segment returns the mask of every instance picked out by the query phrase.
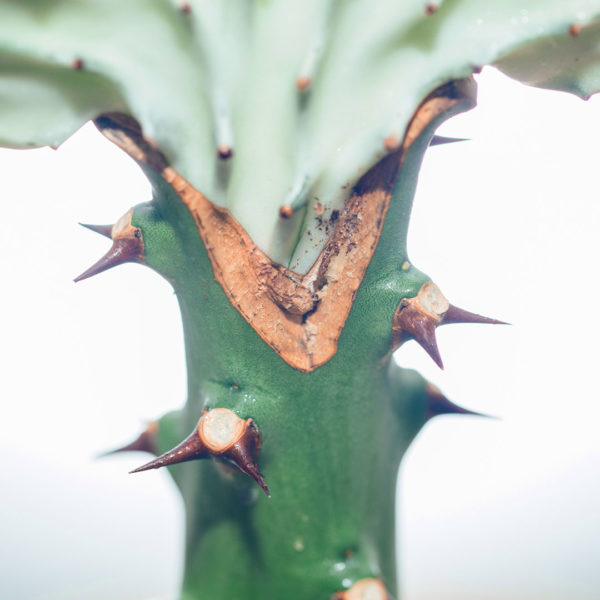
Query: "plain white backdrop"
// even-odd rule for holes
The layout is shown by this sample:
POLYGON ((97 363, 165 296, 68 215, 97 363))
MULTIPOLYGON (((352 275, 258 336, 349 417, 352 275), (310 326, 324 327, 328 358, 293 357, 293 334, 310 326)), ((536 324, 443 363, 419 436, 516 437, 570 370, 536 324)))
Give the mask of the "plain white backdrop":
MULTIPOLYGON (((448 122, 439 133, 472 139, 468 142, 429 149, 422 171, 409 238, 410 259, 433 278, 453 304, 510 322, 512 326, 448 326, 437 332, 446 370, 440 371, 416 344, 406 344, 397 354, 402 365, 417 368, 456 402, 502 418, 440 417, 427 426, 410 449, 399 476, 399 548, 404 600, 597 600, 600 593, 600 463, 597 316, 600 209, 598 142, 600 138, 600 102, 520 86, 489 69, 480 76, 479 108, 448 122)), ((107 250, 108 241, 78 226, 76 222, 111 223, 133 205, 150 199, 150 190, 138 167, 88 125, 58 150, 0 151, 0 241, 2 280, 0 303, 0 394, 1 398, 0 597, 15 600, 174 600, 180 576, 183 518, 179 498, 167 475, 158 471, 130 477, 127 472, 147 459, 141 453, 95 460, 96 454, 131 440, 148 421, 185 401, 185 369, 178 310, 170 286, 144 267, 129 264, 74 286, 71 280, 107 250)))

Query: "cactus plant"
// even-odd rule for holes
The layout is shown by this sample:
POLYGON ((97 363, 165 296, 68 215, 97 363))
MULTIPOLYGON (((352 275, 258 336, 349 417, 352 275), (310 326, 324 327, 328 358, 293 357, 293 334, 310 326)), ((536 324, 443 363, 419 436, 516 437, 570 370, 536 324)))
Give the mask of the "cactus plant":
POLYGON ((599 90, 600 1, 506 3, 494 7, 479 1, 407 2, 400 10, 395 2, 215 2, 30 0, 4 3, 1 9, 0 142, 11 147, 58 145, 87 119, 138 162, 153 186, 153 201, 132 208, 112 225, 86 225, 113 242, 108 254, 77 278, 78 282, 126 261, 148 265, 172 285, 181 308, 186 347, 188 398, 184 409, 164 416, 138 442, 158 456, 135 471, 168 466, 185 500, 187 520, 186 571, 182 598, 383 599, 397 595, 394 544, 394 494, 398 465, 409 444, 427 420, 441 413, 466 413, 415 372, 397 366, 391 359, 395 348, 415 339, 441 368, 443 362, 434 337, 437 326, 456 323, 501 323, 452 305, 437 286, 408 259, 406 239, 412 200, 421 159, 441 121, 475 105, 475 85, 470 73, 488 63, 527 83, 587 96, 599 90))

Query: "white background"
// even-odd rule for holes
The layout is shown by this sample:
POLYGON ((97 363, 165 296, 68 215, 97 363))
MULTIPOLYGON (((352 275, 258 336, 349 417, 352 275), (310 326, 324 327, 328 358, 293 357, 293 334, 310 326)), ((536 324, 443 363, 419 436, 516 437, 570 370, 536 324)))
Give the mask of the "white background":
MULTIPOLYGON (((406 344, 397 354, 401 364, 417 368, 456 402, 502 418, 443 417, 428 425, 411 448, 400 474, 400 560, 405 600, 596 600, 600 595, 600 406, 598 388, 598 271, 600 215, 598 141, 600 137, 600 103, 516 85, 488 69, 480 77, 479 108, 447 123, 439 133, 471 138, 469 142, 430 149, 421 174, 409 242, 411 260, 430 275, 455 305, 513 323, 511 327, 455 325, 440 329, 437 337, 447 370, 441 372, 416 344, 406 344)), ((0 498, 0 597, 14 600, 173 600, 180 577, 182 516, 180 500, 167 475, 158 471, 130 477, 127 472, 147 459, 142 453, 96 460, 95 454, 131 440, 147 421, 185 402, 185 371, 178 310, 170 286, 142 266, 127 265, 75 285, 70 281, 106 251, 109 241, 77 226, 76 222, 111 223, 133 205, 151 198, 147 183, 135 165, 88 126, 56 151, 0 152, 0 194, 3 210, 0 228, 2 283, 0 294, 0 440, 2 492, 0 498)))

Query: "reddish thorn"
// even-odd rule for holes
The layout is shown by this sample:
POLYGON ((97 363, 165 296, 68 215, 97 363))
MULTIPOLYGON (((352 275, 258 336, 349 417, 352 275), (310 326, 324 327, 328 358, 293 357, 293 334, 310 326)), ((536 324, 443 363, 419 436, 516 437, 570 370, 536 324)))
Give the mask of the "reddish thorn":
POLYGON ((234 465, 241 471, 255 480, 269 498, 271 497, 270 493, 256 462, 256 458, 260 452, 261 444, 261 434, 253 420, 246 421, 247 426, 241 438, 235 443, 221 454, 217 455, 234 465))
POLYGON ((294 209, 291 205, 287 204, 285 204, 280 207, 279 212, 279 216, 284 219, 288 219, 292 217, 294 213, 294 209))
POLYGON ((438 4, 430 2, 425 7, 425 13, 427 16, 431 16, 437 12, 439 8, 438 4))
POLYGON ((392 345, 395 350, 405 342, 410 339, 416 340, 440 368, 444 368, 437 344, 436 335, 436 326, 440 323, 435 318, 423 311, 420 307, 416 306, 413 299, 404 299, 400 303, 394 315, 393 328, 393 338, 392 345))
POLYGON ((569 30, 569 34, 573 37, 578 37, 581 33, 583 29, 583 25, 576 23, 570 25, 569 30))
POLYGON ((443 325, 447 324, 462 323, 491 324, 509 325, 506 322, 482 316, 462 309, 450 304, 448 309, 443 318, 440 324, 443 325))
POLYGON ((70 64, 70 68, 74 70, 83 70, 85 65, 84 66, 84 61, 80 58, 76 58, 72 60, 70 64))
POLYGON ((147 427, 135 440, 128 444, 119 448, 103 453, 98 457, 100 458, 123 452, 136 451, 146 452, 157 456, 157 443, 158 423, 154 421, 147 425, 147 427))
POLYGON ((242 466, 236 465, 240 470, 248 475, 253 478, 264 491, 268 498, 271 498, 271 495, 262 475, 259 470, 257 465, 253 461, 242 466))
POLYGON ((181 2, 179 6, 179 10, 183 13, 187 15, 191 14, 191 6, 190 2, 181 2))
POLYGON ((96 225, 90 224, 80 223, 78 224, 90 230, 100 234, 112 240, 112 233, 113 225, 96 225))
POLYGON ((468 138, 457 138, 434 135, 431 140, 429 145, 434 146, 448 144, 457 142, 470 141, 468 138))
POLYGON ((171 450, 142 466, 130 471, 130 473, 135 473, 189 461, 193 460, 206 458, 210 456, 208 451, 204 443, 200 440, 196 427, 193 432, 182 442, 171 450))
POLYGON ((305 75, 302 75, 297 77, 296 82, 296 86, 299 91, 305 91, 310 85, 312 81, 310 77, 305 75))
POLYGON ((445 397, 436 386, 428 383, 426 390, 427 398, 426 419, 428 420, 438 416, 449 414, 457 414, 475 416, 487 418, 497 418, 486 414, 470 410, 460 406, 452 402, 445 397))
POLYGON ((233 151, 232 149, 229 145, 223 144, 217 147, 217 154, 218 158, 222 160, 226 160, 232 157, 233 155, 233 151))
POLYGON ((98 274, 109 269, 127 262, 136 262, 140 260, 140 238, 119 238, 114 241, 110 250, 98 261, 80 275, 74 279, 74 282, 78 282, 98 274))
POLYGON ((435 326, 432 321, 424 321, 424 326, 416 328, 413 334, 414 338, 429 355, 439 368, 443 370, 444 368, 442 359, 438 349, 435 331, 435 326))

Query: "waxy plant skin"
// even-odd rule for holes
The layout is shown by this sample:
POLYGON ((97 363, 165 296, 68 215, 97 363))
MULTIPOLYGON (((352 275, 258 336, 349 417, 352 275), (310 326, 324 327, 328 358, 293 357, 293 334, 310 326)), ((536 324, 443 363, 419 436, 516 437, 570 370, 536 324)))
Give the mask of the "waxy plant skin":
POLYGON ((440 122, 475 105, 476 86, 471 74, 490 64, 524 83, 573 93, 585 99, 600 89, 600 0, 445 0, 436 4, 415 0, 201 0, 179 3, 168 0, 6 0, 0 4, 0 144, 9 147, 57 146, 88 120, 139 164, 152 184, 153 200, 132 208, 112 225, 84 225, 112 241, 108 253, 75 280, 81 281, 128 261, 151 267, 174 287, 183 317, 189 392, 185 407, 156 421, 123 450, 144 450, 157 456, 133 472, 168 467, 184 498, 188 530, 182 600, 380 600, 398 598, 395 550, 395 487, 399 464, 410 443, 430 418, 447 413, 468 414, 415 372, 395 365, 391 353, 405 342, 415 341, 442 367, 435 328, 456 323, 501 324, 456 305, 408 258, 406 240, 412 200, 423 155, 430 145, 454 141, 434 135, 440 122))

